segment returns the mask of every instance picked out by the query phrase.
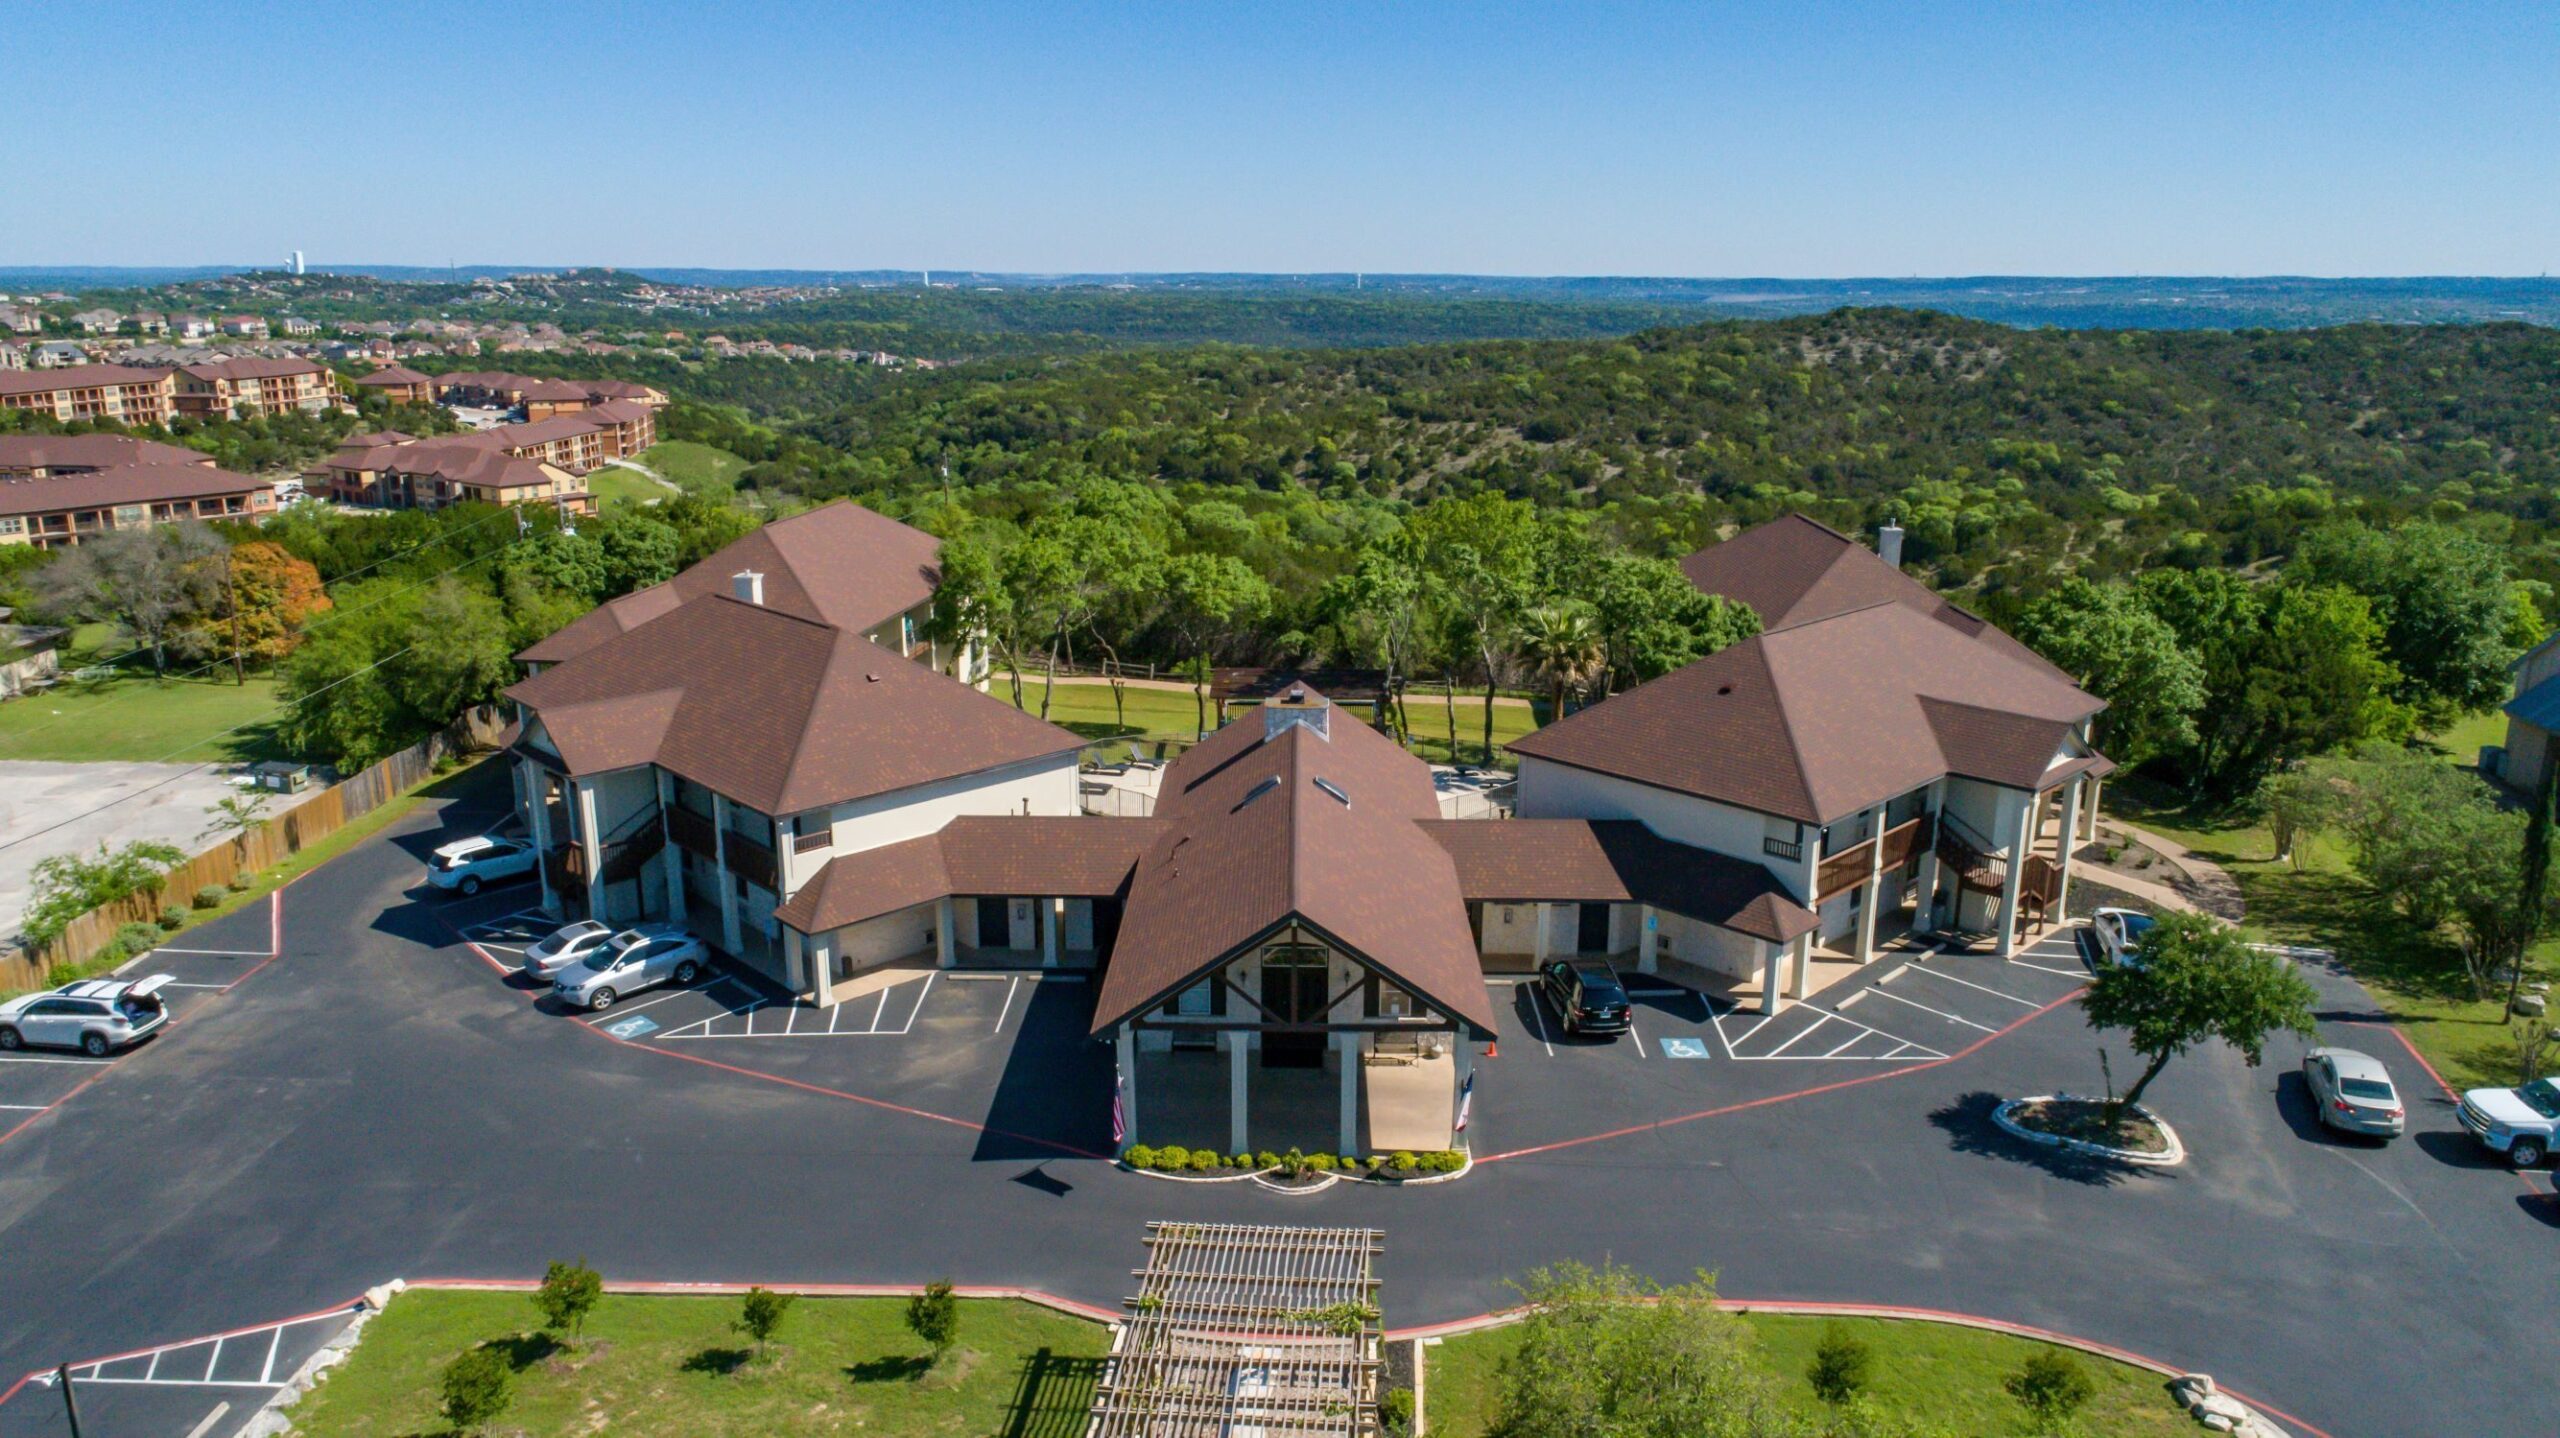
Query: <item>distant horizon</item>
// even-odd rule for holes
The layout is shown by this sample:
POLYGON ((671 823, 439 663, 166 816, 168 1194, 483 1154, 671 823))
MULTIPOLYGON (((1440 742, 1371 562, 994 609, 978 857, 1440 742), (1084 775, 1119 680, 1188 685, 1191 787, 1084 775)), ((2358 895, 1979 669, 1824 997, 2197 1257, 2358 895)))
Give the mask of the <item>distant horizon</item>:
MULTIPOLYGON (((2440 271, 2318 273, 2309 271, 2227 272, 2122 271, 2112 272, 1953 271, 1941 273, 1653 273, 1600 271, 1155 269, 1024 269, 963 266, 835 266, 577 261, 515 262, 474 260, 437 264, 391 261, 306 262, 305 278, 339 275, 390 278, 442 273, 555 274, 592 270, 645 276, 661 272, 863 278, 935 275, 1059 282, 1157 280, 1197 278, 1305 281, 1401 281, 1488 280, 1510 283, 1597 282, 1692 284, 1945 284, 2008 281, 2048 283, 2095 282, 2366 283, 2471 281, 2517 283, 2555 280, 2551 272, 2519 273, 2440 271)), ((202 279, 237 274, 287 274, 286 262, 188 262, 127 264, 0 261, 0 276, 182 274, 202 279)))

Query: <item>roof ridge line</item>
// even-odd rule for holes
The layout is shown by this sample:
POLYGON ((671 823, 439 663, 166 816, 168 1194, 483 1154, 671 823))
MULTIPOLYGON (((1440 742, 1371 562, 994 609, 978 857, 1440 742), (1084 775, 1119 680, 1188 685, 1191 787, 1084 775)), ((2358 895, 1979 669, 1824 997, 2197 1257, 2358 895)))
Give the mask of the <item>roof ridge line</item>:
MULTIPOLYGON (((1773 705, 1779 725, 1786 738, 1788 751, 1793 758, 1793 779, 1805 810, 1819 815, 1820 811, 1806 777, 1803 748, 1793 725, 1789 706, 1782 700, 1773 705)), ((1766 643, 1754 646, 1753 653, 1773 696, 1778 694, 1778 681, 1770 665, 1766 643)), ((1752 640, 1744 640, 1731 647, 1738 648, 1751 644, 1752 640)), ((1814 821, 1817 826, 1824 822, 1818 818, 1814 821)))

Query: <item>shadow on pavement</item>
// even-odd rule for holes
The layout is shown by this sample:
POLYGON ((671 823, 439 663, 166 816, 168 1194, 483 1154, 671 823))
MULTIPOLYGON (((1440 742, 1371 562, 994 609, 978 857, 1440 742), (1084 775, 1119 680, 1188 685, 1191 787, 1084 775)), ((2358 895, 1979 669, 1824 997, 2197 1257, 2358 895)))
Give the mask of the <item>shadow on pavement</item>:
POLYGON ((1976 1090, 1929 1114, 1930 1123, 1949 1135, 1952 1152, 2009 1161, 2042 1170, 2053 1178, 2093 1186, 2114 1186, 2147 1171, 2141 1166, 2022 1141, 1999 1129, 1992 1119, 1993 1112, 2004 1100, 1998 1095, 1976 1090))
POLYGON ((1011 1162, 1053 1160, 1077 1154, 1101 1156, 1114 1150, 1109 1124, 1114 1069, 1109 1049, 1086 1034, 1094 997, 1091 983, 1034 982, 1007 1049, 973 1157, 979 1161, 1011 1162))
POLYGON ((2505 1158, 2484 1148, 2468 1131, 2456 1129, 2451 1131, 2435 1130, 2414 1134, 2414 1141, 2421 1150, 2438 1161, 2452 1167, 2479 1170, 2502 1169, 2510 1167, 2505 1158))

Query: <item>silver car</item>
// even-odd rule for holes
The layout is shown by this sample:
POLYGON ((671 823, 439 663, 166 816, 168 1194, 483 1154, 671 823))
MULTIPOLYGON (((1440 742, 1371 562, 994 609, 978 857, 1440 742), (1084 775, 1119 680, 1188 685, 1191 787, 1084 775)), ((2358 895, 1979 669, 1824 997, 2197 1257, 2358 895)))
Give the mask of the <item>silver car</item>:
POLYGON ((608 925, 591 919, 572 923, 555 931, 526 950, 520 972, 527 978, 542 984, 551 983, 564 971, 585 961, 613 938, 615 931, 608 925))
POLYGON ((134 982, 100 979, 76 981, 51 991, 26 995, 0 1005, 0 1052, 35 1046, 80 1050, 93 1058, 102 1058, 155 1032, 168 1021, 168 1012, 157 992, 171 981, 171 975, 159 974, 134 982))
POLYGON ((580 963, 560 972, 554 980, 555 994, 569 1006, 602 1012, 632 992, 670 982, 690 986, 707 966, 708 950, 701 940, 672 924, 653 924, 619 933, 580 963))
POLYGON ((2302 1072, 2323 1125, 2340 1132, 2384 1138, 2398 1137, 2405 1129, 2405 1108, 2382 1063, 2365 1053, 2344 1048, 2318 1048, 2304 1056, 2302 1072))

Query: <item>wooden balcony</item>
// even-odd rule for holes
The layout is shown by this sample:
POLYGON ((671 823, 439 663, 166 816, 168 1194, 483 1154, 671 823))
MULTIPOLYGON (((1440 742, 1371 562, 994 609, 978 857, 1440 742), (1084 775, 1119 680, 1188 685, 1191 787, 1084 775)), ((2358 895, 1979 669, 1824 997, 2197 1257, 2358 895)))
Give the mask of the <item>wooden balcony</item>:
POLYGON ((715 860, 718 856, 716 831, 712 821, 685 807, 675 805, 666 811, 670 838, 681 848, 706 860, 715 860))

